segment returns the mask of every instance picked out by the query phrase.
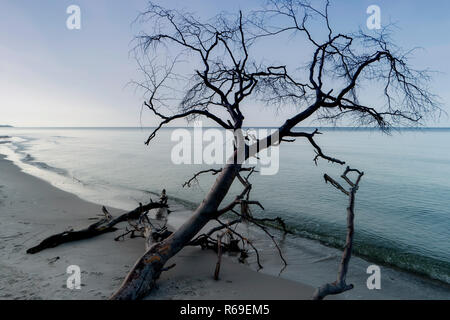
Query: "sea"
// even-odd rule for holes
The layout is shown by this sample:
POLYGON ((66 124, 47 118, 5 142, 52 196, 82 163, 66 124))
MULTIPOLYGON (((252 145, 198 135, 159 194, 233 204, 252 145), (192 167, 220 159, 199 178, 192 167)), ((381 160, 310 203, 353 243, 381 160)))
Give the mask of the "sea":
MULTIPOLYGON (((285 222, 290 234, 287 251, 294 260, 302 258, 294 247, 307 241, 331 248, 342 248, 345 241, 348 197, 324 181, 324 173, 346 186, 340 176, 347 165, 365 172, 356 195, 354 255, 375 263, 419 276, 441 284, 447 288, 450 283, 450 128, 410 128, 394 129, 387 133, 367 128, 320 128, 321 134, 314 137, 324 153, 347 163, 343 166, 319 158, 316 165, 314 149, 305 139, 282 143, 279 149, 279 162, 276 174, 265 175, 255 172, 251 177, 252 187, 252 199, 260 202, 264 208, 252 207, 252 215, 262 218, 281 217, 285 222)), ((150 199, 157 200, 162 189, 166 189, 170 199, 188 209, 195 209, 214 182, 215 175, 203 174, 189 187, 182 187, 198 170, 221 167, 217 165, 174 163, 172 152, 177 142, 173 140, 173 132, 180 128, 165 128, 147 145, 143 144, 154 128, 0 128, 0 153, 6 155, 26 172, 48 181, 55 186, 92 202, 128 210, 150 199)), ((236 181, 224 203, 231 201, 243 187, 236 181)), ((311 133, 315 128, 296 128, 311 133)), ((187 217, 178 216, 178 223, 187 217)))

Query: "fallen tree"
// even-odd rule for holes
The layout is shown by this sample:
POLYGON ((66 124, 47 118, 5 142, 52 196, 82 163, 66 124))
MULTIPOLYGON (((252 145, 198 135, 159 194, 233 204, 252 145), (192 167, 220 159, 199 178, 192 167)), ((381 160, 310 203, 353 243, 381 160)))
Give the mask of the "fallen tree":
POLYGON ((322 11, 302 1, 271 1, 267 7, 252 13, 246 19, 241 12, 234 20, 220 14, 207 22, 202 22, 191 14, 170 10, 151 4, 148 10, 142 14, 141 21, 153 27, 153 33, 143 33, 138 36, 138 48, 142 50, 148 64, 139 64, 146 80, 134 83, 145 90, 149 98, 143 104, 162 121, 146 140, 147 146, 162 127, 179 118, 194 119, 201 117, 206 118, 227 130, 232 130, 235 135, 235 154, 219 172, 211 171, 217 177, 214 184, 190 219, 165 240, 152 246, 136 263, 112 299, 139 299, 150 292, 165 263, 186 245, 211 220, 218 220, 226 213, 236 213, 234 208, 239 205, 243 216, 250 204, 259 206, 259 202, 249 200, 251 185, 241 177, 242 162, 236 161, 240 156, 239 151, 244 151, 243 161, 255 156, 263 150, 297 138, 305 138, 312 146, 316 154, 314 162, 321 158, 343 166, 345 162, 325 154, 315 140, 318 130, 311 133, 294 130, 296 126, 315 115, 322 120, 334 122, 346 117, 368 124, 374 124, 383 130, 388 130, 392 122, 418 122, 424 115, 437 109, 437 105, 433 95, 428 92, 422 82, 428 79, 427 73, 409 68, 406 55, 400 54, 388 40, 386 33, 375 36, 364 34, 334 34, 328 16, 328 1, 322 11), (255 62, 255 54, 250 57, 250 49, 256 42, 288 32, 299 33, 305 36, 308 47, 312 47, 312 57, 306 70, 306 77, 289 71, 287 65, 266 65, 261 61, 255 62), (286 120, 275 133, 248 145, 246 136, 241 130, 245 118, 242 111, 242 103, 255 96, 268 104, 292 104, 302 110, 286 120), (383 82, 384 106, 367 106, 359 102, 359 89, 364 82, 383 82), (188 84, 179 102, 180 113, 166 115, 161 112, 167 107, 167 88, 171 92, 179 92, 178 88, 170 87, 170 82, 175 79, 188 79, 188 84), (219 208, 235 179, 243 183, 244 189, 233 202, 219 208), (308 28, 308 21, 312 16, 322 20, 326 33, 325 39, 321 40, 308 28), (190 76, 177 73, 177 63, 182 60, 180 56, 189 57, 195 67, 190 76), (177 50, 176 58, 168 64, 158 64, 157 57, 162 55, 160 48, 177 50), (211 112, 212 108, 225 110, 228 117, 211 112))
MULTIPOLYGON (((246 254, 244 248, 235 249, 236 240, 251 247, 257 255, 257 263, 261 267, 257 250, 249 239, 243 237, 230 226, 246 222, 260 227, 274 242, 285 264, 281 251, 265 223, 270 221, 285 227, 280 218, 258 218, 253 216, 251 206, 263 207, 261 203, 250 198, 252 186, 249 180, 254 170, 242 166, 248 159, 255 158, 264 150, 300 139, 307 141, 315 153, 314 162, 317 166, 320 158, 340 166, 346 162, 324 153, 317 140, 319 130, 307 131, 296 129, 300 125, 310 124, 314 118, 330 124, 345 120, 387 131, 392 125, 416 124, 439 108, 434 95, 427 90, 426 82, 430 79, 427 72, 411 68, 408 62, 408 55, 393 45, 384 29, 380 34, 350 33, 334 33, 328 14, 328 0, 321 9, 301 0, 269 1, 268 5, 245 15, 240 11, 238 15, 222 14, 203 20, 187 12, 166 9, 151 3, 137 20, 149 31, 138 34, 136 48, 137 60, 144 79, 132 83, 143 90, 147 100, 143 104, 160 122, 145 142, 148 146, 162 127, 180 119, 191 121, 201 118, 232 132, 234 137, 234 153, 221 169, 201 170, 183 185, 190 186, 201 174, 212 173, 216 180, 199 205, 181 227, 155 243, 150 243, 145 253, 135 264, 111 299, 140 299, 149 293, 170 259, 187 245, 198 245, 217 250, 219 260, 224 247, 221 234, 233 235, 227 246, 246 254), (263 138, 253 139, 243 130, 247 102, 262 103, 279 109, 287 105, 295 107, 294 114, 285 118, 283 123, 272 133, 263 138), (292 65, 267 62, 279 58, 266 56, 253 48, 266 42, 267 46, 277 45, 280 50, 302 50, 311 55, 307 60, 300 58, 292 65), (224 205, 223 201, 236 180, 244 187, 232 202, 224 205), (368 91, 373 92, 380 91, 381 98, 368 104, 362 102, 368 91), (284 33, 303 43, 299 47, 288 45, 281 40, 284 33), (209 221, 215 221, 219 225, 204 235, 197 236, 209 221), (309 23, 314 19, 316 28, 312 28, 309 23), (231 215, 233 219, 224 222, 231 215)), ((337 282, 318 291, 315 298, 322 298, 330 293, 346 290, 345 277, 350 257, 353 234, 353 218, 349 213, 350 221, 346 246, 337 282)), ((135 230, 149 230, 145 225, 139 225, 135 230)), ((218 260, 216 276, 221 267, 218 260)), ((350 198, 354 200, 354 192, 350 191, 350 198)))

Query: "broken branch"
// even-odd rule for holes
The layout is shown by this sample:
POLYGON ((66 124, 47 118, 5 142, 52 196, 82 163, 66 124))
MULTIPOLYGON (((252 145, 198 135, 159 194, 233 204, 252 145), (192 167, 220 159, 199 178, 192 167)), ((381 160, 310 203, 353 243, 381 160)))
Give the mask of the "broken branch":
POLYGON ((113 219, 107 210, 103 206, 103 212, 105 213, 105 217, 97 222, 83 229, 75 231, 71 230, 53 235, 45 239, 40 243, 38 245, 27 250, 27 253, 34 254, 48 248, 53 248, 61 244, 90 238, 109 232, 117 230, 114 226, 121 222, 129 220, 138 219, 142 214, 147 212, 152 209, 164 207, 168 206, 165 204, 151 202, 149 204, 142 206, 142 204, 137 208, 129 212, 123 214, 113 219))

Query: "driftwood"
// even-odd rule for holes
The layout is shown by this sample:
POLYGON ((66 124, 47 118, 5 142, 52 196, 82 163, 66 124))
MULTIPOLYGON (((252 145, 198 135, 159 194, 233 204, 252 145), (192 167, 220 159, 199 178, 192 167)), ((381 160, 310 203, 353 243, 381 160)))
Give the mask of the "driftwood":
MULTIPOLYGON (((170 213, 167 207, 162 207, 158 209, 156 215, 155 214, 156 219, 160 220, 167 219, 167 215, 170 213)), ((159 203, 163 204, 167 204, 168 198, 166 194, 166 190, 164 188, 160 196, 159 203)), ((147 221, 149 222, 148 219, 147 221)))
POLYGON ((221 263, 222 251, 222 239, 226 232, 220 233, 222 234, 217 235, 217 248, 218 246, 217 254, 218 258, 214 274, 214 278, 216 281, 219 280, 219 275, 221 263))
POLYGON ((34 254, 48 248, 53 248, 61 244, 90 238, 106 233, 116 231, 118 229, 113 226, 121 222, 139 219, 144 214, 148 212, 149 210, 157 208, 167 207, 167 204, 163 203, 150 202, 149 204, 144 205, 140 204, 138 208, 123 214, 115 218, 111 216, 105 207, 102 207, 103 213, 105 217, 84 229, 75 231, 73 230, 65 231, 51 236, 45 239, 40 243, 38 245, 27 250, 27 253, 34 254))
POLYGON ((329 176, 325 174, 324 177, 325 181, 330 183, 339 190, 349 197, 349 204, 347 208, 347 230, 346 241, 339 268, 336 281, 332 283, 328 283, 318 288, 313 295, 313 300, 321 300, 329 295, 339 294, 353 288, 353 284, 346 285, 346 278, 349 262, 351 257, 354 231, 354 215, 355 195, 358 189, 360 180, 365 173, 358 170, 347 167, 341 178, 345 180, 351 188, 347 190, 340 184, 329 176), (349 172, 356 172, 358 175, 355 182, 350 180, 347 175, 349 172))

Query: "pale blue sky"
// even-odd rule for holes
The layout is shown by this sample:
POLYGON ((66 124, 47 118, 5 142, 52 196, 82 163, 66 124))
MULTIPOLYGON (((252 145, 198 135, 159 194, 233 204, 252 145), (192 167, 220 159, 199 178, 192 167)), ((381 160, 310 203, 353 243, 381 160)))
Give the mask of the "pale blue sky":
MULTIPOLYGON (((143 96, 125 85, 132 79, 137 78, 136 64, 129 55, 130 43, 139 28, 131 25, 140 10, 145 8, 147 0, 52 0, 2 0, 0 6, 0 124, 9 124, 17 126, 140 126, 140 110, 143 96), (71 3, 81 7, 82 30, 67 30, 66 25, 66 9, 71 3)), ((434 77, 433 90, 442 97, 445 109, 449 112, 450 98, 450 65, 449 61, 450 47, 450 0, 421 1, 415 0, 333 0, 330 12, 332 21, 338 31, 355 31, 360 27, 365 27, 367 17, 366 8, 373 3, 381 7, 382 23, 396 22, 398 27, 394 37, 397 44, 405 48, 422 47, 413 61, 418 68, 429 68, 441 72, 434 77)), ((169 8, 185 8, 204 17, 209 17, 220 11, 235 12, 240 9, 245 11, 262 3, 255 0, 238 1, 198 0, 166 0, 157 2, 169 8)), ((254 104, 248 114, 246 126, 275 125, 283 121, 282 114, 274 117, 269 108, 254 104)), ((157 124, 151 115, 145 112, 141 123, 147 127, 157 124)), ((296 51, 283 50, 282 59, 295 59, 296 51)), ((438 123, 428 123, 433 126, 450 126, 449 118, 445 117, 438 123)), ((269 53, 274 48, 267 48, 269 53)))

